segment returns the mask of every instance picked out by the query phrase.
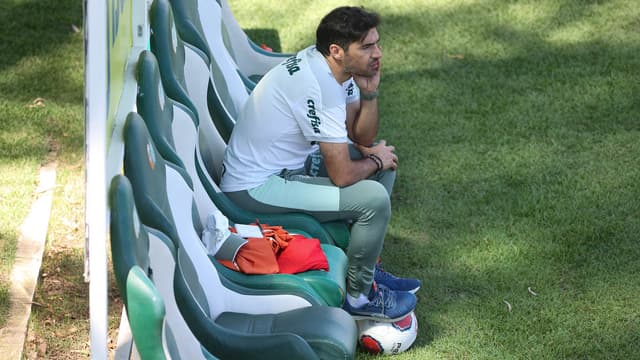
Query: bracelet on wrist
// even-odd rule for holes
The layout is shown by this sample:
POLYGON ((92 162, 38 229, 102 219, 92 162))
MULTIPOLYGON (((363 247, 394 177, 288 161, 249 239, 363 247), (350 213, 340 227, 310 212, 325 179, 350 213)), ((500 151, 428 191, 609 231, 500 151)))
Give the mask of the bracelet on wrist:
POLYGON ((368 158, 375 162, 377 168, 376 171, 376 172, 380 172, 383 168, 383 163, 380 157, 375 154, 370 154, 369 153, 368 158))
POLYGON ((377 90, 369 93, 361 92, 360 95, 360 99, 366 101, 368 101, 376 99, 378 96, 378 92, 377 90))

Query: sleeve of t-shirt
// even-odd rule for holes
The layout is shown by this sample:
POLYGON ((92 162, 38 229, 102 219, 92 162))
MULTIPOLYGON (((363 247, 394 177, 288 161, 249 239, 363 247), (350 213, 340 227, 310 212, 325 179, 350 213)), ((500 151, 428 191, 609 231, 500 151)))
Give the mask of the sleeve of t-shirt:
POLYGON ((345 106, 337 106, 329 108, 324 108, 320 99, 311 97, 307 97, 298 101, 294 110, 296 120, 305 138, 310 142, 314 141, 338 143, 347 142, 348 139, 345 122, 346 116, 346 110, 345 106))
POLYGON ((343 88, 345 89, 346 97, 346 104, 349 104, 359 100, 360 98, 360 91, 353 78, 351 78, 346 82, 344 83, 343 88))

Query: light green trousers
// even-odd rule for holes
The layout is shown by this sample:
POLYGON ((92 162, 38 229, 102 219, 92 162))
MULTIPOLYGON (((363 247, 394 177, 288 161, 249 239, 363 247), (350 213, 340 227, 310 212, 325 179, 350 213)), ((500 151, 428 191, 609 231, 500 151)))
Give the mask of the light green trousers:
MULTIPOLYGON (((267 182, 255 188, 245 191, 230 192, 226 194, 238 205, 248 210, 267 213, 282 213, 296 211, 307 213, 322 222, 342 220, 351 224, 349 244, 347 250, 348 263, 347 284, 347 292, 356 298, 360 294, 368 294, 372 284, 375 264, 382 250, 387 227, 391 214, 390 195, 396 176, 396 171, 385 171, 349 186, 340 188, 334 185, 326 175, 320 152, 310 155, 305 168, 296 170, 283 170, 281 174, 271 176, 267 182)), ((359 153, 354 147, 351 158, 358 158, 359 153)))

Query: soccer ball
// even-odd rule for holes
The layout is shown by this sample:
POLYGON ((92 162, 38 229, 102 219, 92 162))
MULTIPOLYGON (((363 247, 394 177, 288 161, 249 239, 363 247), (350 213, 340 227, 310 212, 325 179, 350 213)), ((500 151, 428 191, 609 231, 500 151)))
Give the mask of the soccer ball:
POLYGON ((401 353, 408 349, 416 339, 418 330, 418 321, 413 311, 405 317, 395 322, 384 322, 372 320, 361 320, 357 321, 358 329, 358 340, 360 345, 365 351, 375 354, 393 355, 401 353))

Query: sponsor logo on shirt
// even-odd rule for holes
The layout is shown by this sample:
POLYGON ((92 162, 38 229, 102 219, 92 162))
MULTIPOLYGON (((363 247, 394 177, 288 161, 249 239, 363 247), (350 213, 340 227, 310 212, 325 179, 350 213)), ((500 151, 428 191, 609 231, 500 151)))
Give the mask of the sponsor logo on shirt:
POLYGON ((314 133, 320 134, 320 128, 321 121, 316 112, 315 103, 312 99, 308 99, 307 101, 308 109, 307 117, 310 119, 310 123, 313 129, 314 133))
POLYGON ((354 91, 354 83, 352 82, 351 81, 347 88, 347 96, 352 96, 354 91))
POLYGON ((289 73, 289 75, 293 75, 296 72, 300 70, 300 68, 298 65, 302 60, 294 56, 289 58, 282 64, 286 68, 289 73))

